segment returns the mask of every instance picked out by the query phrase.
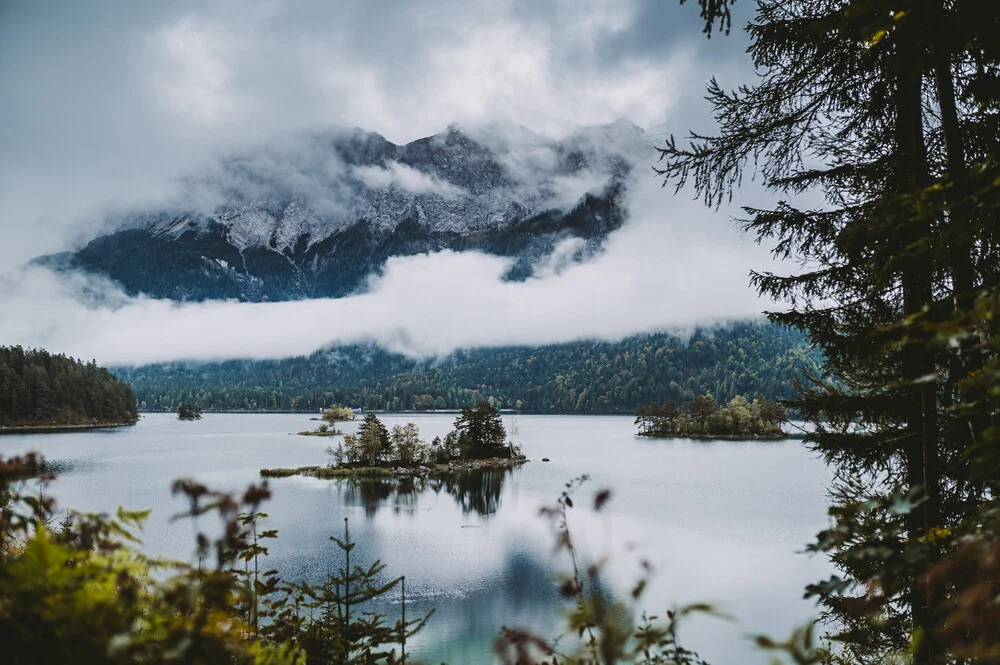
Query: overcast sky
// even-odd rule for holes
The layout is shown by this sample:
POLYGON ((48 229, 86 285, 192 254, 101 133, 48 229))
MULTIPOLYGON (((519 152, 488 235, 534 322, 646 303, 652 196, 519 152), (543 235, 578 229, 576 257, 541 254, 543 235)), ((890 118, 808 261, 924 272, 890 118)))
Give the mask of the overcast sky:
MULTIPOLYGON (((749 76, 743 34, 705 40, 695 2, 680 6, 677 0, 428 0, 209 0, 147 3, 130 0, 43 2, 6 0, 0 9, 0 274, 33 257, 87 240, 105 210, 147 201, 169 192, 178 178, 226 151, 310 130, 356 125, 401 143, 442 131, 451 123, 474 125, 496 120, 511 121, 557 139, 578 127, 626 118, 658 134, 708 127, 703 90, 710 75, 733 84, 749 76)), ((748 269, 766 267, 766 252, 741 236, 726 219, 644 181, 633 198, 632 223, 593 266, 551 275, 549 282, 515 287, 494 284, 503 267, 485 256, 419 257, 394 264, 372 293, 400 293, 399 275, 435 264, 445 275, 461 269, 494 286, 501 303, 528 310, 548 310, 547 302, 603 281, 621 287, 659 275, 681 276, 679 266, 700 257, 703 275, 683 285, 692 292, 651 295, 634 303, 655 314, 590 331, 581 310, 543 319, 523 341, 553 341, 574 336, 626 334, 637 330, 750 314, 763 308, 746 286, 748 269), (630 263, 628 253, 637 251, 643 260, 630 263), (651 275, 640 275, 638 264, 647 265, 651 275), (710 297, 715 305, 694 307, 710 297)), ((31 330, 11 322, 24 293, 0 295, 0 342, 69 344, 74 336, 56 334, 58 316, 31 330)), ((447 345, 401 333, 415 347, 443 352, 460 344, 509 342, 510 335, 468 330, 447 345)), ((73 351, 116 361, 98 325, 90 343, 73 351)), ((146 302, 124 307, 146 307, 142 316, 172 317, 177 307, 146 302)), ((381 339, 401 325, 382 316, 371 336, 381 339)), ((223 316, 258 317, 259 308, 246 307, 237 314, 220 308, 223 316)), ((384 308, 370 299, 336 306, 384 308)), ((56 289, 51 307, 64 307, 65 289, 56 289)), ((317 338, 302 343, 300 350, 338 340, 317 338)), ((746 3, 738 3, 737 26, 745 22, 746 3)), ((565 304, 594 307, 593 301, 577 299, 565 304)), ((264 341, 256 340, 242 354, 248 355, 264 341)), ((202 324, 190 319, 192 337, 202 324)), ((349 333, 363 338, 363 325, 349 333)))

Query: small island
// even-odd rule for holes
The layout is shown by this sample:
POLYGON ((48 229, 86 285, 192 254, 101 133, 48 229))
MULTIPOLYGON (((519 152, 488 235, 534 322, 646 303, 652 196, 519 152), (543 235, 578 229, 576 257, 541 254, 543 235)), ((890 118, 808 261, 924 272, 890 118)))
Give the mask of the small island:
POLYGON ((202 412, 200 407, 194 403, 184 402, 178 407, 178 419, 180 420, 193 421, 202 419, 202 412))
POLYGON ((339 436, 344 433, 336 428, 335 423, 355 420, 355 414, 353 409, 335 404, 324 410, 319 419, 325 421, 314 430, 307 430, 298 432, 299 435, 306 436, 339 436))
POLYGON ((20 346, 0 346, 0 433, 50 433, 133 425, 138 421, 136 398, 131 387, 94 361, 85 362, 60 354, 53 354, 41 349, 25 349, 20 346))
POLYGON ((422 440, 416 424, 396 425, 390 431, 373 412, 366 414, 356 433, 344 435, 344 440, 335 448, 328 445, 326 452, 330 459, 330 464, 295 468, 261 469, 261 477, 282 477, 301 475, 325 478, 349 477, 428 476, 483 469, 511 469, 529 461, 508 437, 498 410, 487 402, 481 402, 475 408, 464 407, 454 424, 454 429, 443 439, 437 437, 429 443, 422 440))
POLYGON ((761 394, 751 402, 741 395, 736 396, 725 406, 721 407, 709 393, 684 403, 679 410, 672 399, 662 404, 654 403, 637 409, 635 422, 640 436, 663 438, 691 438, 737 440, 774 440, 788 438, 781 426, 789 420, 787 410, 780 404, 769 401, 761 394))

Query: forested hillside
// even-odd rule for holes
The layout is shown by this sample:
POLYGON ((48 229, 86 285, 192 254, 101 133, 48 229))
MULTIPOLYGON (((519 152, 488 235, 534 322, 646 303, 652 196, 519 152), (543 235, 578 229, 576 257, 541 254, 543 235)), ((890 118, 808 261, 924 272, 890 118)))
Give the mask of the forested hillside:
POLYGON ((98 366, 93 362, 86 363, 61 355, 54 355, 43 350, 31 349, 26 350, 19 346, 0 347, 0 426, 60 426, 130 424, 137 420, 136 399, 131 387, 106 369, 98 366))
POLYGON ((738 394, 765 394, 770 400, 793 397, 792 378, 811 354, 800 333, 769 324, 745 322, 695 331, 684 337, 663 333, 630 337, 617 342, 578 342, 534 348, 479 349, 459 352, 442 361, 415 361, 368 346, 353 346, 280 361, 236 361, 207 365, 164 364, 116 371, 133 385, 142 409, 174 411, 185 400, 213 410, 317 410, 335 402, 376 410, 453 409, 487 400, 496 406, 535 412, 631 413, 640 405, 672 399, 680 403, 707 392, 726 402, 738 394))

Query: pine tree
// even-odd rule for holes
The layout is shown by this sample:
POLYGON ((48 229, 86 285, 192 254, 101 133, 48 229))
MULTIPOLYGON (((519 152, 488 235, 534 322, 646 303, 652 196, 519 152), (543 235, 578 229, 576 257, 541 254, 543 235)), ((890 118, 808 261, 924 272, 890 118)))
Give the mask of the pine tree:
POLYGON ((348 520, 345 517, 344 538, 330 537, 344 557, 344 563, 318 586, 300 585, 295 590, 302 589, 311 600, 300 609, 318 618, 305 622, 299 642, 306 649, 309 663, 325 664, 329 663, 348 664, 404 663, 406 658, 405 651, 406 640, 414 636, 429 620, 431 613, 408 621, 405 616, 405 578, 401 577, 383 583, 384 564, 377 560, 365 567, 352 562, 352 553, 356 546, 350 539, 348 520), (384 615, 367 609, 371 602, 398 590, 403 601, 400 618, 392 624, 387 624, 384 615))
MULTIPOLYGON (((976 480, 966 452, 982 436, 997 413, 963 411, 962 384, 977 374, 989 352, 990 325, 973 313, 977 296, 997 289, 996 147, 997 143, 997 13, 992 3, 921 0, 757 0, 749 51, 761 78, 730 93, 712 80, 708 93, 721 129, 716 136, 691 135, 685 145, 671 138, 663 148, 661 174, 681 188, 690 183, 707 204, 718 206, 729 200, 746 176, 759 176, 765 188, 784 198, 773 209, 745 209, 744 228, 764 242, 774 242, 777 258, 798 260, 808 269, 795 275, 753 274, 752 282, 762 293, 790 303, 789 310, 770 314, 772 320, 804 330, 826 359, 823 370, 802 383, 796 408, 817 426, 807 440, 839 470, 834 528, 822 533, 815 549, 828 552, 846 575, 813 587, 841 632, 847 656, 861 662, 883 662, 890 654, 910 652, 917 663, 941 662, 948 657, 939 635, 945 595, 931 588, 927 573, 953 544, 946 537, 982 505, 984 480, 976 480), (794 205, 799 194, 821 192, 825 204, 808 208, 794 205)), ((727 2, 701 1, 707 28, 728 16, 727 2)))
POLYGON ((388 459, 392 451, 392 444, 390 435, 388 430, 375 413, 369 412, 365 416, 358 429, 356 436, 363 444, 366 451, 365 459, 370 463, 375 464, 388 459))
POLYGON ((460 416, 456 419, 454 432, 462 457, 466 459, 481 459, 507 456, 511 453, 507 445, 506 432, 499 411, 488 402, 482 401, 474 408, 464 407, 460 416))

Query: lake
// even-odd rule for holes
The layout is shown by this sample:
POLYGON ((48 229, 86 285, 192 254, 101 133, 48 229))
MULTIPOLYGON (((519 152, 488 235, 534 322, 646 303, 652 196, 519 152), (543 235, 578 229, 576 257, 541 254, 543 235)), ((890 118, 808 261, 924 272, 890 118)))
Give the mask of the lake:
MULTIPOLYGON (((492 644, 501 626, 529 628, 549 638, 560 633, 564 606, 554 589, 558 573, 568 571, 565 558, 554 555, 552 531, 538 509, 553 503, 569 479, 590 474, 571 513, 570 528, 588 560, 608 557, 606 581, 611 590, 628 593, 646 558, 656 570, 642 606, 660 614, 676 604, 707 601, 732 618, 699 617, 681 627, 682 642, 716 665, 769 661, 752 646, 748 636, 762 633, 782 638, 818 613, 813 602, 802 598, 804 586, 831 573, 827 561, 800 553, 826 523, 827 467, 797 441, 738 442, 647 439, 635 436, 631 417, 504 415, 531 462, 514 471, 467 475, 446 483, 424 483, 414 487, 297 477, 270 480, 273 497, 264 507, 267 527, 280 530, 267 565, 279 569, 284 578, 317 581, 341 562, 328 537, 341 534, 347 516, 360 562, 382 559, 390 576, 407 575, 407 616, 434 607, 434 617, 408 650, 427 663, 478 665, 493 662, 492 644), (594 492, 610 488, 613 498, 600 514, 588 510, 594 492)), ((62 506, 81 510, 154 509, 142 539, 148 552, 188 559, 193 555, 192 524, 170 519, 184 504, 170 495, 170 482, 177 477, 192 477, 216 489, 237 490, 258 479, 259 468, 324 464, 324 448, 339 439, 294 435, 317 424, 302 414, 209 414, 200 422, 181 422, 171 414, 146 414, 135 427, 62 434, 7 435, 0 437, 0 453, 6 456, 37 449, 62 470, 50 489, 62 506)), ((380 414, 387 426, 415 422, 426 440, 448 433, 456 416, 449 414, 380 414)), ((378 606, 394 620, 399 608, 394 600, 378 606)), ((352 432, 357 422, 340 427, 352 432)))

